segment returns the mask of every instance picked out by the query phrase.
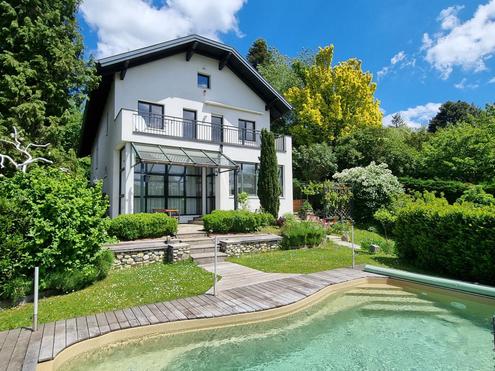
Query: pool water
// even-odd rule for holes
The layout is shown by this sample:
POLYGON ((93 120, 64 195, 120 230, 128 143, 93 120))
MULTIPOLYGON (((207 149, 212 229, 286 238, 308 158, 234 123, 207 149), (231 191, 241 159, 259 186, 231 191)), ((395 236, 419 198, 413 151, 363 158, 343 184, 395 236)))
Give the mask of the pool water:
POLYGON ((157 336, 127 343, 114 345, 78 356, 62 366, 65 370, 302 370, 495 370, 495 354, 490 320, 495 311, 495 305, 421 289, 404 288, 381 284, 367 284, 332 295, 310 308, 280 319, 252 324, 172 335, 157 336))

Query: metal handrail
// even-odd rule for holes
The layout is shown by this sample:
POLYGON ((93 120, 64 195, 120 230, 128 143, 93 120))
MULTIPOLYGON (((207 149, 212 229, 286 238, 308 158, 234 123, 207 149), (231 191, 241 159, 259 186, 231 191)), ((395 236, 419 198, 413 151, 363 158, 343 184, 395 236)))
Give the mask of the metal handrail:
MULTIPOLYGON (((133 113, 133 128, 134 132, 147 133, 196 141, 217 143, 239 145, 258 148, 261 144, 261 131, 257 130, 244 129, 229 125, 218 124, 199 120, 190 120, 178 117, 172 116, 149 113, 143 114, 137 113, 133 113)), ((285 151, 285 138, 282 136, 276 136, 276 147, 277 151, 285 151)))

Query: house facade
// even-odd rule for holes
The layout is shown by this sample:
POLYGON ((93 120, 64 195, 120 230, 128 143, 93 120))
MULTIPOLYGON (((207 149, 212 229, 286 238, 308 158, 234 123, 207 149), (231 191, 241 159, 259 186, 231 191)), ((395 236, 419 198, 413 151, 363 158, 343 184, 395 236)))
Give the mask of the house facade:
MULTIPOLYGON (((132 213, 178 210, 182 223, 217 209, 227 210, 236 208, 236 198, 241 191, 249 194, 248 206, 252 211, 260 208, 256 187, 260 152, 260 130, 270 128, 270 123, 291 109, 290 105, 233 48, 201 36, 193 35, 99 60, 97 66, 101 79, 99 86, 91 93, 85 110, 80 149, 80 156, 92 155, 92 180, 103 180, 103 189, 110 199, 110 216, 132 213)), ((292 211, 292 145, 290 136, 276 136, 276 146, 282 192, 280 214, 292 211)))

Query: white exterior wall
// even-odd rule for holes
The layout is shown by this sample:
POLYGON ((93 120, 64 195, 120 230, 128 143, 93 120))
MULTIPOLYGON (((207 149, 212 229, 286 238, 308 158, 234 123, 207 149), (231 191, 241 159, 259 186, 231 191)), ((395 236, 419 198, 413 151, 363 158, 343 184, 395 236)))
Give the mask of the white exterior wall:
MULTIPOLYGON (((115 74, 114 81, 99 127, 92 153, 93 164, 92 179, 104 179, 104 191, 110 196, 111 204, 110 216, 114 217, 119 214, 120 150, 125 146, 124 155, 130 165, 132 152, 127 143, 133 142, 221 151, 235 162, 259 163, 260 149, 224 144, 223 149, 217 144, 184 140, 180 138, 169 138, 154 134, 138 133, 133 132, 138 101, 162 104, 164 108, 164 115, 182 118, 183 109, 195 110, 199 121, 211 122, 211 114, 223 116, 224 126, 238 127, 238 120, 243 119, 255 122, 256 130, 270 129, 270 112, 265 110, 265 102, 236 76, 227 66, 220 71, 217 60, 195 54, 188 63, 182 53, 128 69, 124 80, 120 80, 119 75, 115 74), (197 73, 210 75, 210 89, 197 88, 197 73), (108 132, 106 119, 108 115, 108 132)), ((286 137, 286 152, 277 153, 279 164, 284 166, 284 193, 281 199, 280 215, 292 211, 292 148, 290 138, 286 137)), ((234 209, 233 197, 229 195, 229 172, 219 174, 216 180, 216 209, 234 209)), ((125 188, 126 202, 121 213, 132 213, 133 203, 133 166, 126 166, 125 177, 125 188)), ((253 210, 259 209, 259 200, 255 196, 249 198, 249 207, 253 210)))

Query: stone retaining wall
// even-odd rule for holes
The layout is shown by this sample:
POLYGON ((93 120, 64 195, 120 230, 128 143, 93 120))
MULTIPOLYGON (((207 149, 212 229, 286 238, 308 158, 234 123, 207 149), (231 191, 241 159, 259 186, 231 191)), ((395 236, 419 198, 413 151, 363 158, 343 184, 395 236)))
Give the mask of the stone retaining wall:
POLYGON ((167 261, 170 262, 175 262, 187 259, 190 257, 190 248, 189 250, 190 245, 186 243, 176 243, 172 244, 169 244, 167 248, 167 261))
POLYGON ((114 252, 115 256, 113 266, 116 268, 122 268, 135 266, 147 264, 155 262, 163 262, 165 258, 165 249, 159 249, 136 251, 126 251, 114 252))
POLYGON ((274 235, 270 235, 268 236, 251 236, 242 238, 232 238, 219 241, 220 250, 230 256, 239 256, 243 254, 276 250, 280 249, 282 237, 274 235))

